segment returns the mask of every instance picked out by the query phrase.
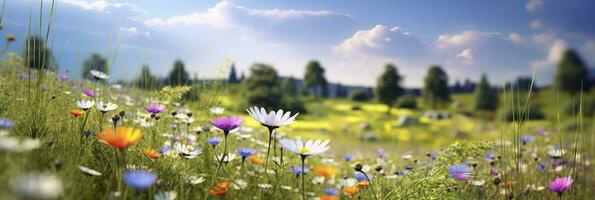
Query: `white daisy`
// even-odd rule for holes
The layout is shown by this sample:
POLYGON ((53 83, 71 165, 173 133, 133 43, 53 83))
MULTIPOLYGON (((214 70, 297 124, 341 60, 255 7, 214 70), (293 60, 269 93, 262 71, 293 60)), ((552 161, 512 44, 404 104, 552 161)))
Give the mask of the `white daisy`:
POLYGON ((80 108, 81 109, 85 110, 85 111, 92 107, 94 105, 94 101, 90 100, 80 100, 76 102, 76 106, 80 108))
POLYGON ((12 187, 14 191, 25 199, 55 199, 61 196, 63 189, 62 181, 55 175, 47 173, 29 173, 31 174, 26 174, 19 177, 13 182, 12 187))
POLYGON ((186 179, 187 182, 192 185, 197 185, 204 182, 205 180, 205 178, 200 176, 188 176, 186 179))
POLYGON ((109 75, 103 72, 102 72, 95 70, 91 70, 90 73, 96 78, 94 79, 101 80, 109 78, 109 75))
POLYGON ((0 152, 4 151, 11 152, 24 152, 32 150, 37 148, 41 146, 41 142, 39 140, 26 138, 22 140, 16 137, 6 136, 0 136, 0 152))
POLYGON ((295 153, 296 153, 302 156, 306 156, 318 154, 322 153, 328 150, 329 148, 329 140, 322 141, 320 140, 309 140, 305 142, 307 143, 303 143, 301 139, 293 140, 287 139, 283 139, 279 142, 283 147, 283 148, 295 153))
POLYGON ((165 192, 159 192, 155 194, 154 199, 157 200, 175 200, 177 196, 177 193, 174 191, 167 191, 165 192))
POLYGON ((291 116, 291 112, 285 112, 281 109, 276 112, 275 111, 271 111, 267 114, 266 110, 264 108, 252 107, 246 110, 250 114, 250 116, 265 126, 275 128, 293 123, 299 113, 294 114, 296 115, 291 116))
POLYGON ((98 110, 104 113, 107 112, 112 111, 118 108, 118 105, 114 104, 110 102, 104 103, 103 101, 99 101, 98 103, 97 101, 96 107, 98 110))
POLYGON ((91 169, 87 167, 79 165, 76 167, 78 167, 80 171, 88 175, 97 176, 101 176, 102 174, 102 173, 93 169, 91 169))
POLYGON ((225 109, 221 107, 213 107, 208 110, 213 114, 218 115, 223 113, 225 109))
POLYGON ((566 152, 566 150, 560 149, 551 149, 546 153, 551 157, 558 158, 563 156, 566 152))
POLYGON ((174 149, 183 157, 189 159, 191 159, 195 158, 198 154, 202 153, 202 149, 198 146, 187 145, 179 143, 175 143, 174 145, 174 149))
POLYGON ((247 182, 241 179, 240 179, 233 181, 232 186, 234 190, 242 190, 246 188, 247 188, 248 184, 247 182))

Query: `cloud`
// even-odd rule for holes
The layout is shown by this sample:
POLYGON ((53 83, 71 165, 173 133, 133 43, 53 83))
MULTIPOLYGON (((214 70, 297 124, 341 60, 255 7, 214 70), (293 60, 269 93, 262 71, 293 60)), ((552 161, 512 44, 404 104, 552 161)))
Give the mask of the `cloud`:
POLYGON ((103 0, 96 1, 74 0, 59 0, 62 2, 66 4, 77 6, 86 10, 101 11, 99 12, 104 11, 108 8, 124 8, 129 9, 135 11, 142 11, 139 7, 138 5, 130 3, 113 3, 103 0))
POLYGON ((510 33, 508 37, 509 40, 514 43, 519 44, 523 42, 524 41, 524 37, 523 39, 522 36, 517 33, 510 33))
POLYGON ((351 55, 360 53, 390 56, 396 57, 417 56, 424 53, 426 46, 419 38, 407 32, 403 32, 399 27, 390 27, 380 24, 378 24, 368 30, 360 30, 356 32, 350 37, 332 48, 335 53, 346 55, 351 55))
POLYGON ((468 45, 478 42, 481 42, 484 38, 494 37, 499 35, 499 33, 487 32, 483 32, 475 30, 467 30, 457 34, 447 34, 439 35, 436 43, 436 47, 441 48, 446 48, 459 46, 468 45))
POLYGON ((472 60, 473 58, 473 54, 471 49, 464 49, 463 51, 456 55, 456 57, 464 60, 472 60))
POLYGON ((526 10, 530 12, 533 12, 538 10, 542 8, 544 3, 543 0, 529 0, 526 5, 526 10))
POLYGON ((549 48, 547 55, 547 57, 543 59, 535 61, 532 63, 534 66, 541 67, 549 67, 555 65, 560 61, 563 54, 567 49, 567 45, 565 41, 560 39, 556 39, 549 48))
POLYGON ((549 33, 540 33, 533 35, 531 38, 534 43, 548 46, 552 44, 555 40, 556 42, 556 38, 553 34, 549 33))
POLYGON ((530 23, 530 28, 535 29, 539 29, 544 27, 543 22, 541 20, 535 19, 537 20, 532 20, 530 23))

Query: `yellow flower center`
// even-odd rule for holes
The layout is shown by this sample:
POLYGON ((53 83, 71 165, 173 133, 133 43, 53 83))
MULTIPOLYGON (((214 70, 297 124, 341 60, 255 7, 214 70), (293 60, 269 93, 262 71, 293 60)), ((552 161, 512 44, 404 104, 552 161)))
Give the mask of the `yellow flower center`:
POLYGON ((302 147, 302 149, 301 147, 299 151, 301 151, 299 152, 303 154, 309 152, 309 149, 305 147, 302 147))

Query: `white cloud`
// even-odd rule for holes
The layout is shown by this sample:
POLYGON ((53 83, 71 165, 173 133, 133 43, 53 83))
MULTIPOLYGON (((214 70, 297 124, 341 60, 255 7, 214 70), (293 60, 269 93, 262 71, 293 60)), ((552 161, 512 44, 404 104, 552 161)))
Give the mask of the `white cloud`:
POLYGON ((521 35, 520 35, 517 33, 510 33, 508 37, 509 40, 514 43, 519 44, 523 42, 524 40, 521 35))
POLYGON ((313 16, 329 16, 338 15, 335 13, 330 11, 324 10, 315 11, 305 10, 283 10, 279 9, 263 10, 258 10, 241 7, 236 7, 236 8, 245 10, 246 11, 252 16, 258 16, 273 19, 284 19, 297 18, 313 16))
POLYGON ((541 20, 535 19, 537 20, 532 20, 530 23, 530 28, 535 29, 539 29, 543 27, 543 22, 541 20))
POLYGON ((556 64, 560 61, 563 54, 567 49, 567 45, 565 41, 560 39, 556 39, 549 48, 547 55, 547 57, 541 60, 534 61, 532 64, 535 66, 540 67, 548 67, 552 66, 556 64))
POLYGON ((473 58, 473 54, 471 49, 464 49, 463 51, 456 55, 456 57, 464 60, 472 60, 473 58))
MULTIPOLYGON (((368 30, 361 30, 356 32, 352 37, 347 39, 333 49, 337 52, 346 53, 350 53, 358 50, 362 48, 378 48, 391 40, 388 36, 388 32, 393 31, 389 27, 382 25, 375 25, 372 29, 368 30)), ((395 31, 399 31, 396 28, 395 31)))
POLYGON ((380 24, 378 24, 368 30, 360 30, 354 33, 351 37, 346 39, 341 43, 332 48, 335 53, 346 55, 350 55, 359 53, 370 54, 384 55, 400 57, 405 57, 405 55, 414 56, 419 56, 423 51, 426 45, 414 35, 404 32, 398 27, 390 27, 380 24))
POLYGON ((103 0, 94 1, 76 0, 59 0, 62 2, 71 5, 77 6, 86 10, 103 11, 110 7, 113 8, 126 8, 135 11, 142 11, 139 7, 138 5, 130 3, 113 3, 103 0))
POLYGON ((544 3, 543 0, 529 0, 526 5, 526 10, 530 12, 536 11, 542 8, 544 3))
POLYGON ((457 34, 447 34, 439 35, 439 36, 436 42, 436 47, 441 48, 447 48, 456 46, 469 45, 473 43, 478 42, 485 38, 498 36, 499 34, 500 33, 484 32, 483 32, 475 30, 467 30, 457 34))
POLYGON ((137 27, 121 27, 120 30, 125 33, 127 34, 134 35, 138 34, 139 32, 137 27))
POLYGON ((545 45, 549 46, 550 45, 556 40, 556 38, 553 34, 547 33, 540 33, 532 36, 531 38, 533 42, 538 44, 545 45))

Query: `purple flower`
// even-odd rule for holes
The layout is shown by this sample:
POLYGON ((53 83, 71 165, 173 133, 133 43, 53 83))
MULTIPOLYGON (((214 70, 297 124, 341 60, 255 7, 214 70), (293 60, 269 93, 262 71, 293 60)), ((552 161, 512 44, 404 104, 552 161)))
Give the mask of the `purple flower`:
POLYGON ((66 74, 62 74, 64 75, 60 75, 59 78, 60 80, 64 81, 68 81, 69 79, 68 75, 66 74))
POLYGON ((499 172, 497 168, 491 168, 490 173, 491 175, 498 176, 499 174, 499 172))
POLYGON ((339 193, 337 189, 329 187, 325 188, 324 191, 325 195, 332 196, 337 196, 339 193))
POLYGON ((449 167, 448 171, 452 178, 456 180, 460 180, 462 181, 467 180, 469 179, 469 175, 467 175, 473 171, 473 169, 464 164, 456 164, 458 165, 453 165, 449 167))
POLYGON ((573 180, 571 177, 565 177, 563 178, 557 178, 548 185, 547 188, 551 191, 558 193, 558 195, 562 195, 563 192, 567 190, 572 186, 573 180))
POLYGON ((345 154, 344 157, 345 161, 349 161, 347 162, 352 161, 354 160, 354 156, 353 156, 349 154, 345 154))
POLYGON ((542 162, 538 164, 539 169, 543 171, 544 170, 546 169, 547 165, 547 163, 543 162, 542 162))
POLYGON ((294 166, 290 167, 291 172, 295 174, 297 176, 301 175, 302 174, 308 173, 309 171, 309 170, 306 166, 303 171, 302 173, 302 168, 300 167, 292 167, 294 166))
POLYGON ((15 127, 15 123, 12 120, 4 118, 0 118, 0 128, 10 129, 15 127))
POLYGON ((256 152, 256 150, 255 149, 247 148, 237 148, 236 150, 242 157, 243 158, 249 157, 255 154, 256 152))
POLYGON ((152 186, 155 182, 157 178, 157 174, 155 173, 143 170, 137 170, 135 171, 128 171, 124 173, 123 178, 125 183, 136 190, 144 190, 152 186))
POLYGON ((236 116, 229 117, 225 116, 221 116, 216 118, 209 122, 212 124, 212 125, 222 130, 226 133, 229 133, 229 131, 233 130, 239 127, 243 121, 244 120, 236 116))
POLYGON ((214 147, 218 145, 221 141, 221 139, 217 138, 211 138, 207 140, 207 143, 214 147))
POLYGON ((152 114, 157 114, 161 113, 165 111, 165 106, 157 104, 150 104, 146 106, 145 107, 145 111, 146 111, 152 114))
POLYGON ((95 91, 91 89, 83 89, 83 94, 84 94, 89 97, 95 97, 95 91))
POLYGON ((536 139, 532 136, 522 136, 520 139, 522 143, 522 144, 526 144, 530 142, 532 142, 536 139))
POLYGON ((371 181, 372 177, 371 174, 370 176, 369 174, 367 178, 363 173, 359 172, 355 172, 354 174, 354 178, 359 182, 364 181, 368 181, 369 178, 371 181))

